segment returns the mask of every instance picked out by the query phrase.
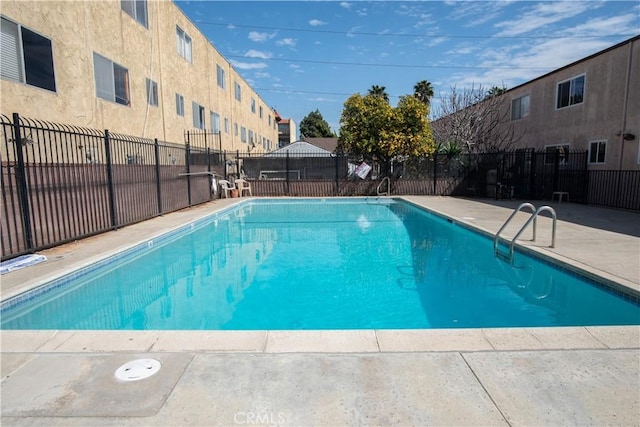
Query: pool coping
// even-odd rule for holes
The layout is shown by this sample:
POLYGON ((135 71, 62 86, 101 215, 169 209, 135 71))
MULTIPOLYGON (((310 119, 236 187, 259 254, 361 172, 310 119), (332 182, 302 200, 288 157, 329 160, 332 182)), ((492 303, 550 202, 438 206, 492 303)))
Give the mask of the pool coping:
MULTIPOLYGON (((299 353, 337 353, 457 351, 488 351, 598 349, 640 349, 640 327, 635 326, 611 326, 457 329, 401 330, 247 331, 148 331, 10 330, 0 330, 2 352, 187 352, 193 351, 204 352, 299 353)), ((84 267, 168 234, 220 212, 234 207, 248 199, 237 199, 204 211, 200 216, 187 222, 157 230, 141 241, 115 248, 107 252, 70 265, 47 276, 38 278, 8 293, 3 292, 2 302, 84 267)), ((483 234, 493 236, 489 231, 404 197, 392 196, 445 217, 483 234)), ((586 270, 569 259, 563 260, 535 248, 518 245, 576 269, 582 274, 586 270)), ((628 290, 632 288, 619 283, 617 277, 611 275, 611 281, 628 290)), ((598 271, 593 275, 600 281, 604 272, 598 271)))

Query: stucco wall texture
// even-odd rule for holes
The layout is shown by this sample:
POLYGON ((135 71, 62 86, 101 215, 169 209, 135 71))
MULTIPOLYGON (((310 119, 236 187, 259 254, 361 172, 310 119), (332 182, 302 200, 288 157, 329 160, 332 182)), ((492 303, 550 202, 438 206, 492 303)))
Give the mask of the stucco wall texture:
POLYGON ((234 124, 254 132, 256 152, 264 151, 263 139, 270 141, 272 150, 277 148, 278 135, 274 112, 171 0, 147 1, 148 26, 144 26, 122 10, 120 1, 3 1, 1 13, 3 17, 51 40, 56 84, 56 92, 7 80, 0 80, 2 97, 1 112, 7 115, 16 112, 25 117, 98 129, 108 129, 113 132, 177 143, 184 143, 184 132, 194 128, 192 102, 205 108, 205 128, 211 129, 211 111, 219 114, 223 150, 247 150, 249 144, 241 142, 241 134, 234 135, 234 124), (130 102, 128 106, 97 97, 94 73, 94 52, 128 69, 130 102), (192 39, 192 63, 179 55, 177 47, 177 26, 192 39), (158 83, 158 106, 149 105, 147 101, 146 78, 158 83), (176 93, 184 96, 184 117, 176 113, 176 93), (225 87, 221 88, 217 82, 217 65, 225 70, 225 87), (236 100, 234 94, 235 83, 241 85, 242 101, 236 100), (251 108, 251 99, 255 100, 255 113, 251 108), (225 117, 230 124, 225 133, 225 117))

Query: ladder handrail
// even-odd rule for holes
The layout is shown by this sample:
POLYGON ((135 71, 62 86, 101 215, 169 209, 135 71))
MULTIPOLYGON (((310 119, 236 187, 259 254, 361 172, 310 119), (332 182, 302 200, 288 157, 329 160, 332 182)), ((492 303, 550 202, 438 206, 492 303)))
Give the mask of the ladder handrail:
MULTIPOLYGON (((526 202, 521 204, 516 208, 498 231, 495 236, 494 241, 494 253, 497 252, 499 237, 500 234, 506 227, 517 213, 524 208, 530 208, 533 215, 536 210, 535 206, 530 203, 526 202)), ((534 222, 533 232, 533 236, 532 241, 535 241, 536 237, 536 223, 534 222)))
POLYGON ((550 206, 545 205, 537 209, 533 214, 521 228, 511 241, 510 248, 510 258, 513 262, 514 248, 515 242, 529 224, 536 219, 536 218, 541 212, 546 211, 550 212, 552 217, 552 239, 550 247, 553 248, 555 247, 556 233, 556 228, 557 216, 555 210, 550 206))
POLYGON ((376 189, 376 192, 378 196, 383 195, 390 195, 391 189, 390 178, 388 177, 384 177, 378 185, 376 189), (387 191, 385 192, 380 192, 381 185, 382 186, 385 182, 386 181, 387 183, 387 191))

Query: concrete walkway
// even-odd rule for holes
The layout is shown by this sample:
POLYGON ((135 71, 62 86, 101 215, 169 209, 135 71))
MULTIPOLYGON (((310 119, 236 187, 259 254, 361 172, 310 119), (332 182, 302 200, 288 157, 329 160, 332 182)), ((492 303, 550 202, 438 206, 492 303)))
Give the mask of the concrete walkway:
MULTIPOLYGON (((532 328, 440 330, 284 331, 1 331, 1 425, 328 425, 638 425, 640 421, 640 327, 532 328), (136 382, 119 382, 113 374, 120 365, 137 358, 154 358, 163 364, 158 374, 136 382)), ((549 249, 550 220, 540 219, 537 243, 521 242, 531 250, 637 292, 640 275, 640 214, 564 203, 556 204, 559 218, 557 248, 549 249)), ((221 200, 44 252, 50 261, 2 276, 2 300, 37 285, 63 272, 74 269, 236 202, 221 200)), ((518 203, 433 197, 406 197, 411 201, 442 213, 467 226, 493 234, 518 203)))

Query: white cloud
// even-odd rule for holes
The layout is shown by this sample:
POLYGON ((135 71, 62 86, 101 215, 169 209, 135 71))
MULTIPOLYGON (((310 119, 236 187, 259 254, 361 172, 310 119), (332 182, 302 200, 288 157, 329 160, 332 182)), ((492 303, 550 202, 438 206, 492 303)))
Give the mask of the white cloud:
POLYGON ((300 67, 299 65, 295 64, 289 64, 289 68, 295 69, 299 69, 300 67))
POLYGON ((284 46, 295 47, 296 45, 296 40, 292 38, 286 38, 276 41, 276 44, 279 46, 284 46))
POLYGON ((233 24, 228 24, 226 28, 232 30, 236 28, 237 27, 233 24))
POLYGON ((235 60, 230 60, 231 63, 235 68, 245 70, 250 70, 263 69, 268 67, 266 63, 254 63, 242 62, 235 60))
POLYGON ((266 72, 256 72, 255 75, 256 78, 269 78, 271 77, 270 73, 266 72))
POLYGON ((323 21, 317 19, 313 19, 309 21, 309 25, 314 26, 319 26, 326 25, 327 23, 323 21))
POLYGON ((320 97, 313 97, 315 98, 311 98, 307 101, 318 102, 336 102, 336 100, 335 99, 320 97))
POLYGON ((346 9, 350 9, 352 7, 352 3, 346 2, 341 2, 339 5, 344 8, 346 9))
POLYGON ((353 33, 358 31, 361 27, 359 26, 354 26, 356 27, 352 27, 347 33, 346 36, 349 37, 355 37, 355 35, 353 33))
POLYGON ((275 37, 275 33, 270 33, 251 31, 248 35, 249 40, 256 42, 264 42, 275 37))
POLYGON ((600 17, 591 19, 584 23, 570 28, 563 32, 563 35, 575 36, 605 34, 611 32, 611 29, 615 29, 615 32, 619 34, 630 33, 630 34, 637 33, 638 29, 638 14, 629 13, 628 14, 609 17, 600 17))
POLYGON ((273 55, 269 52, 260 51, 252 49, 250 49, 243 55, 246 57, 251 58, 270 59, 273 55))
POLYGON ((596 2, 566 1, 557 1, 555 2, 547 2, 535 4, 520 16, 495 24, 495 27, 503 29, 497 36, 514 36, 530 32, 535 30, 575 16, 595 7, 600 7, 600 3, 596 2))

